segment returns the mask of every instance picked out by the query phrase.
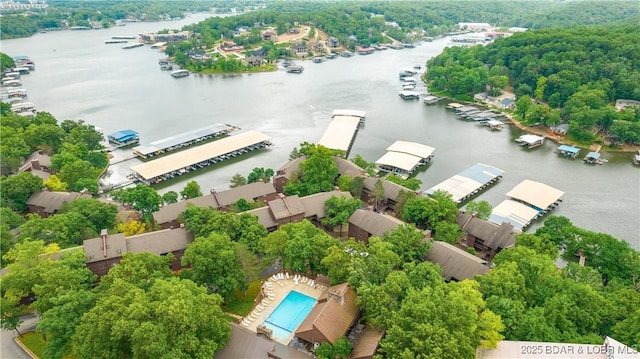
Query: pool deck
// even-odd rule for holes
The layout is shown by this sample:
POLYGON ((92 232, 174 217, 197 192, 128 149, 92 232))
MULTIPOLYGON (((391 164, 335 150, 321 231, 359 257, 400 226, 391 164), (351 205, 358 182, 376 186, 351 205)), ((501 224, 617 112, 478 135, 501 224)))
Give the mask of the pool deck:
MULTIPOLYGON (((253 310, 240 321, 240 325, 254 332, 257 332, 257 327, 263 324, 263 323, 288 294, 292 291, 298 292, 313 298, 318 299, 327 287, 316 284, 309 278, 301 275, 291 275, 287 278, 286 274, 279 273, 263 281, 261 291, 265 296, 258 296, 253 310), (300 276, 300 280, 293 280, 298 276, 300 276), (278 275, 284 279, 277 279, 278 275)), ((295 329, 289 337, 284 340, 274 337, 273 340, 284 345, 288 345, 295 335, 295 329)))

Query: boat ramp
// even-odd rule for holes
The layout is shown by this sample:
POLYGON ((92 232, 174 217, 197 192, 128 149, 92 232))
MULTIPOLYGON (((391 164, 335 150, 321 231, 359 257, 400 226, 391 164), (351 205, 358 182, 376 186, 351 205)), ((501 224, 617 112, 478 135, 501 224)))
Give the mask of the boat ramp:
POLYGON ((136 165, 131 167, 134 177, 139 180, 148 185, 155 184, 228 159, 259 149, 267 147, 271 145, 271 138, 265 134, 255 131, 249 131, 237 135, 231 136, 159 158, 142 164, 136 165))
POLYGON ((417 143, 404 141, 396 141, 386 149, 386 153, 375 162, 380 170, 396 175, 406 180, 418 167, 425 165, 430 162, 434 155, 435 148, 425 145, 417 143))
POLYGON ((333 112, 331 122, 318 143, 319 144, 325 147, 342 151, 347 155, 350 149, 360 124, 365 122, 364 121, 366 114, 364 111, 350 110, 336 110, 333 112))
POLYGON ((515 139, 515 142, 519 143, 522 147, 533 148, 543 145, 544 141, 544 137, 536 135, 527 134, 519 137, 515 139))
POLYGON ((572 158, 576 158, 578 155, 580 151, 580 149, 572 146, 566 145, 560 145, 554 152, 561 156, 572 158))
POLYGON ((497 206, 493 208, 489 221, 499 225, 504 222, 512 224, 516 230, 523 230, 537 218, 542 216, 550 211, 562 201, 565 193, 562 191, 542 183, 537 182, 530 180, 524 180, 510 191, 506 194, 507 198, 497 206))
POLYGON ((480 163, 477 163, 444 181, 436 185, 425 191, 426 194, 430 195, 437 191, 445 191, 451 194, 453 201, 459 204, 474 196, 497 181, 502 178, 504 171, 495 167, 480 163))
POLYGON ((238 129, 232 126, 223 124, 215 124, 200 128, 158 140, 152 142, 146 145, 141 145, 133 148, 134 154, 139 157, 145 159, 151 158, 169 152, 205 142, 211 139, 228 135, 232 129, 238 129))

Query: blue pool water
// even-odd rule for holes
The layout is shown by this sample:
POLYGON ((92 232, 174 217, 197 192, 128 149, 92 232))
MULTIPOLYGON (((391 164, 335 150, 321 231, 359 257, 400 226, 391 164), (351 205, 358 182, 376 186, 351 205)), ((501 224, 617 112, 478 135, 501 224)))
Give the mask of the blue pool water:
POLYGON ((292 290, 282 301, 265 321, 263 325, 273 330, 273 336, 280 339, 286 339, 299 325, 306 317, 312 309, 316 302, 316 299, 292 290))

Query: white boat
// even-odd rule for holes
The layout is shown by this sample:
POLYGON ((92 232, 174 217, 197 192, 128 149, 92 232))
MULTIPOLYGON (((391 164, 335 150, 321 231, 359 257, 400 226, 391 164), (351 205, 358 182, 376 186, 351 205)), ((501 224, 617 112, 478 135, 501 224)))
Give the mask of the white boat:
POLYGON ((179 78, 189 76, 189 71, 184 69, 178 69, 180 70, 175 70, 171 72, 171 76, 175 78, 179 78))

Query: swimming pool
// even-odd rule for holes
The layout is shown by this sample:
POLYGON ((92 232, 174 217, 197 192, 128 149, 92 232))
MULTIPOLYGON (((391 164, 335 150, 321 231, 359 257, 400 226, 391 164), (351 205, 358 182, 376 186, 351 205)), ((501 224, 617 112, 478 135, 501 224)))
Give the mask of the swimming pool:
POLYGON ((312 309, 316 302, 316 299, 292 290, 282 301, 265 321, 263 325, 273 331, 273 336, 279 339, 287 339, 290 335, 306 317, 312 309))

